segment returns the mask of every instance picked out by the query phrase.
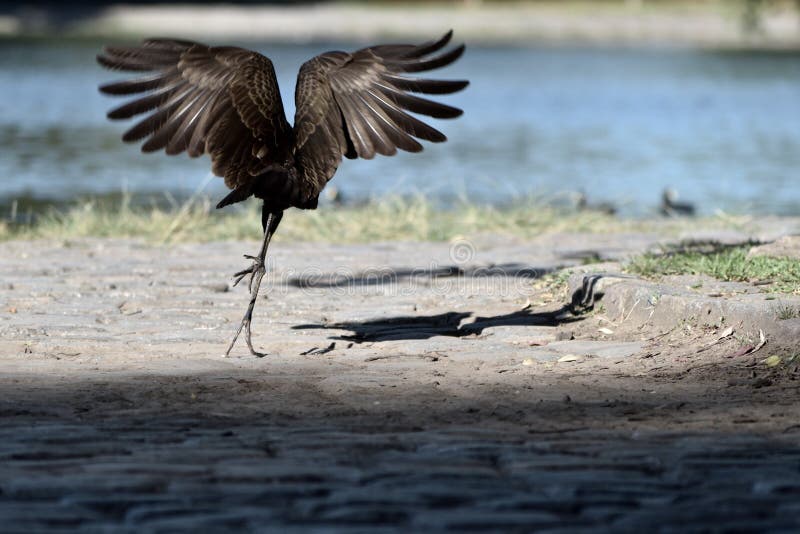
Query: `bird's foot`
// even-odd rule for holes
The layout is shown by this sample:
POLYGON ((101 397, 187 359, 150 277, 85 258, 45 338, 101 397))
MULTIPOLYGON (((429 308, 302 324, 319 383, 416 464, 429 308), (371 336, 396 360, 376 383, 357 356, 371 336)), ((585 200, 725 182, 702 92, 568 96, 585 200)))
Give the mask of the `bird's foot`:
POLYGON ((259 352, 255 350, 252 344, 251 335, 252 309, 250 307, 242 320, 238 329, 225 353, 224 357, 229 357, 230 353, 243 329, 245 330, 245 340, 251 355, 260 358, 266 356, 266 353, 259 352))
POLYGON ((253 261, 249 268, 237 272, 233 275, 235 279, 233 286, 237 286, 245 276, 250 275, 249 290, 252 292, 253 281, 257 274, 263 275, 265 271, 264 261, 259 257, 248 255, 244 255, 245 258, 253 261))
POLYGON ((251 327, 252 317, 260 286, 261 281, 266 271, 265 265, 263 257, 245 255, 245 258, 251 259, 253 263, 249 268, 236 273, 234 286, 238 284, 247 274, 251 274, 249 288, 251 296, 248 308, 225 354, 226 358, 229 355, 238 337, 244 328, 245 334, 245 340, 249 350, 252 355, 258 357, 262 357, 266 355, 255 350, 252 344, 251 335, 251 327))
POLYGON ((245 329, 245 340, 249 350, 252 355, 259 358, 266 356, 266 353, 259 352, 255 350, 252 344, 251 337, 251 319, 252 313, 248 313, 246 317, 243 320, 244 325, 245 329))

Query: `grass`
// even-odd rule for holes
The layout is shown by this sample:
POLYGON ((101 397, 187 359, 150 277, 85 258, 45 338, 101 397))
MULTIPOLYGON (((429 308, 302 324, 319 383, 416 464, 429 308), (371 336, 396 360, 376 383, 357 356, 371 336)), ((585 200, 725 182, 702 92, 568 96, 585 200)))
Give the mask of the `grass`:
MULTIPOLYGON (((445 241, 455 237, 489 233, 530 238, 549 232, 586 232, 593 233, 639 231, 675 234, 696 225, 698 221, 623 219, 597 212, 568 210, 546 205, 536 200, 526 200, 510 206, 500 207, 464 202, 448 209, 441 209, 422 197, 389 198, 353 206, 325 206, 313 211, 292 210, 287 213, 276 236, 276 240, 353 243, 391 240, 445 241)), ((260 206, 256 200, 217 212, 209 198, 195 198, 183 204, 165 207, 154 202, 148 204, 136 203, 127 195, 119 199, 88 199, 63 209, 52 208, 35 218, 32 224, 15 224, 0 221, 0 240, 21 239, 64 239, 86 237, 139 238, 155 243, 255 239, 260 236, 260 206)), ((736 227, 747 222, 739 219, 714 217, 702 221, 706 227, 736 227)))
POLYGON ((724 247, 710 252, 687 249, 659 254, 649 253, 633 258, 627 267, 628 272, 648 278, 656 278, 668 275, 706 275, 725 281, 751 282, 756 281, 771 283, 762 286, 765 291, 785 293, 800 294, 800 261, 787 258, 777 258, 762 256, 748 257, 749 246, 724 247))
POLYGON ((537 291, 535 306, 544 306, 552 304, 556 302, 562 303, 568 300, 568 280, 573 271, 572 269, 561 269, 543 275, 533 282, 533 288, 537 291))
POLYGON ((787 320, 791 319, 800 318, 800 307, 785 304, 781 304, 776 307, 776 316, 778 320, 787 320))

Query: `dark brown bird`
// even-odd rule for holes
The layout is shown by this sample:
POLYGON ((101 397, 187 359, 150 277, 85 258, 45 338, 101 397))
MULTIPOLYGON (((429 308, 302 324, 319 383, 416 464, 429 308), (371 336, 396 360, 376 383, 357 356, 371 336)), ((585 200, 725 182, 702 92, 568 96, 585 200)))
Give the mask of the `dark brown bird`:
POLYGON ((263 200, 262 212, 263 242, 250 267, 235 274, 237 284, 249 273, 251 294, 248 309, 225 355, 229 354, 244 327, 249 351, 256 356, 264 356, 253 349, 251 338, 252 314, 265 270, 265 259, 271 238, 288 208, 316 209, 319 195, 344 157, 371 159, 377 154, 394 155, 398 149, 416 153, 423 149, 417 139, 443 143, 445 135, 405 111, 436 118, 456 118, 462 110, 411 94, 450 94, 467 87, 468 81, 420 79, 407 75, 450 65, 463 54, 464 45, 443 51, 453 35, 451 30, 440 39, 419 45, 378 45, 350 53, 335 51, 319 54, 300 67, 295 90, 296 109, 294 127, 287 123, 273 66, 267 56, 239 47, 212 47, 195 42, 172 39, 147 39, 138 46, 106 46, 97 61, 108 69, 143 72, 143 77, 102 85, 99 90, 109 95, 137 95, 136 99, 108 112, 109 119, 126 119, 142 114, 147 115, 123 135, 124 142, 142 142, 142 152, 164 151, 169 155, 185 152, 191 157, 210 154, 213 174, 223 177, 231 192, 217 204, 217 209, 253 196, 263 200))

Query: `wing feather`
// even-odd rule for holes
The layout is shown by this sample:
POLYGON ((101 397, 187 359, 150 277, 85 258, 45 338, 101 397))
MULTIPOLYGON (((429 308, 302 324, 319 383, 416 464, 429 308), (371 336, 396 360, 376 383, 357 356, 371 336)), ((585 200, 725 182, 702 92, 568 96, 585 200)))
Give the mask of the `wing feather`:
POLYGON ((195 130, 209 103, 213 97, 213 93, 201 93, 191 104, 181 118, 180 123, 174 130, 172 135, 165 149, 166 153, 170 155, 175 155, 187 150, 189 157, 194 156, 189 149, 195 130))
POLYGON ((360 112, 357 105, 349 95, 344 95, 335 100, 345 118, 345 119, 352 142, 359 156, 365 159, 372 159, 375 154, 374 146, 369 135, 369 130, 364 118, 360 112))
POLYGON ((145 97, 127 103, 108 112, 107 117, 110 119, 128 119, 140 114, 148 112, 161 107, 169 107, 177 100, 181 99, 191 92, 192 89, 187 82, 179 82, 174 85, 166 87, 145 97))
POLYGON ((462 90, 468 85, 468 81, 444 80, 434 80, 414 78, 410 78, 387 72, 381 74, 381 78, 395 87, 400 90, 426 94, 450 94, 462 90))
POLYGON ((393 121, 384 110, 380 102, 383 98, 381 94, 370 91, 362 95, 371 112, 381 121, 382 129, 395 145, 399 149, 410 152, 418 152, 422 151, 423 147, 393 121))
MULTIPOLYGON (((165 73, 157 73, 152 75, 143 77, 133 80, 127 80, 105 84, 100 87, 100 91, 106 94, 113 95, 126 95, 155 90, 161 87, 165 77, 165 73)), ((169 75, 173 76, 177 73, 177 69, 175 72, 171 72, 169 75)))
POLYGON ((422 145, 413 138, 436 142, 446 141, 446 135, 407 112, 435 118, 453 118, 463 114, 460 109, 411 94, 449 94, 467 87, 468 81, 422 79, 405 76, 406 73, 422 72, 451 64, 464 53, 463 44, 443 52, 452 37, 452 31, 438 39, 419 45, 381 45, 363 49, 350 54, 336 51, 322 54, 305 63, 299 72, 296 92, 295 139, 294 150, 299 172, 306 181, 317 185, 317 193, 333 175, 343 156, 370 159, 376 154, 393 155, 398 149, 413 152, 422 151, 422 145), (319 157, 313 151, 329 151, 330 146, 339 150, 335 158, 319 157), (344 141, 331 139, 333 129, 344 141))
POLYGON ((387 58, 386 63, 398 71, 403 72, 418 72, 431 70, 449 65, 461 57, 466 48, 463 44, 443 54, 420 61, 416 58, 401 58, 395 59, 391 58, 387 58))
POLYGON ((435 118, 456 118, 464 113, 461 109, 412 95, 398 89, 388 84, 377 81, 374 85, 377 91, 389 98, 389 99, 403 109, 435 118))
POLYGON ((369 94, 358 93, 354 96, 358 99, 358 107, 362 112, 362 116, 370 131, 370 138, 376 153, 387 156, 393 155, 397 152, 397 148, 396 144, 392 143, 390 137, 384 130, 381 119, 377 111, 372 108, 372 104, 367 97, 369 94))
POLYGON ((136 46, 106 46, 97 59, 100 64, 110 69, 145 73, 141 77, 101 85, 100 90, 109 95, 135 95, 134 99, 110 111, 107 116, 112 119, 127 119, 140 115, 145 116, 122 136, 126 142, 142 141, 143 152, 163 150, 171 156, 186 151, 191 158, 210 153, 213 173, 225 178, 226 185, 232 188, 252 187, 254 177, 268 165, 287 156, 291 140, 291 129, 286 121, 273 67, 269 59, 255 52, 237 47, 212 47, 196 42, 171 39, 149 39, 136 46))

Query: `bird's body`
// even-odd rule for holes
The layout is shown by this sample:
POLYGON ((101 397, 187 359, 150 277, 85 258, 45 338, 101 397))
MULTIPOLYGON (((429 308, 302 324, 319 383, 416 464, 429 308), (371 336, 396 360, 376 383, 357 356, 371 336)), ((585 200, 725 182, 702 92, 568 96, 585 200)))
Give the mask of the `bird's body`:
POLYGON ((413 152, 423 150, 417 139, 440 142, 447 137, 406 111, 437 118, 453 118, 462 114, 460 109, 422 98, 411 93, 448 94, 463 89, 468 82, 421 79, 406 74, 444 67, 460 57, 464 45, 439 53, 451 39, 451 31, 441 39, 420 45, 379 45, 349 53, 337 51, 323 53, 306 62, 299 70, 295 93, 296 110, 293 127, 286 119, 272 62, 260 53, 237 47, 211 47, 200 43, 173 39, 151 39, 132 47, 107 46, 97 60, 109 69, 144 72, 144 77, 107 84, 100 91, 114 95, 138 95, 135 99, 109 112, 110 119, 126 119, 141 114, 148 114, 122 136, 126 142, 142 142, 143 152, 164 151, 170 155, 186 152, 191 158, 209 154, 213 173, 223 178, 231 192, 217 204, 218 208, 255 196, 262 200, 263 247, 249 269, 237 273, 238 280, 250 273, 251 302, 239 331, 246 326, 246 339, 251 352, 250 324, 270 240, 287 208, 314 209, 320 194, 345 157, 370 159, 377 154, 394 155, 398 149, 413 152))
POLYGON ((679 200, 678 192, 674 189, 670 188, 666 188, 662 194, 662 200, 660 208, 661 214, 669 217, 694 216, 696 211, 694 204, 684 201, 679 200))

